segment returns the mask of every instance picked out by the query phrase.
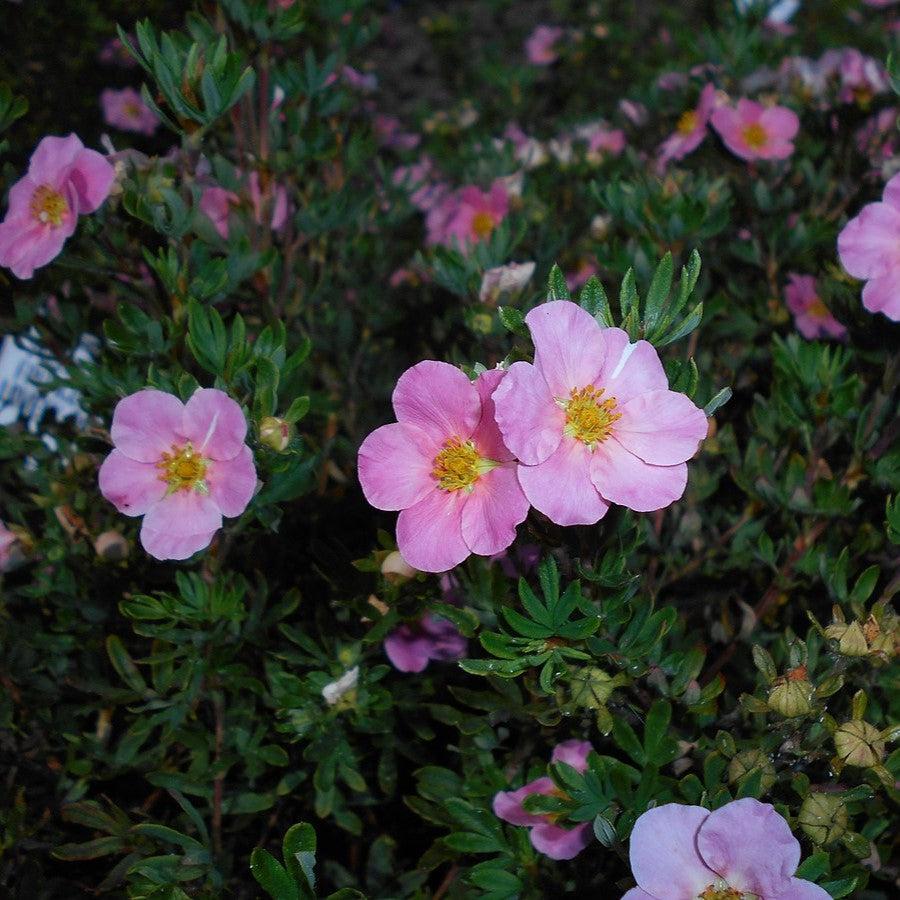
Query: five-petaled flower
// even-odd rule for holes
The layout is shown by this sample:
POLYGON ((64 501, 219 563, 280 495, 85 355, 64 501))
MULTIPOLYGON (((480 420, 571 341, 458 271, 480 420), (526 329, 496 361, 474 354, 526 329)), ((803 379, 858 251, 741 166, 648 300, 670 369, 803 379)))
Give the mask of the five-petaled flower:
POLYGON ((127 516, 144 516, 140 536, 144 550, 157 559, 186 559, 209 544, 225 517, 241 516, 252 496, 257 482, 252 452, 245 442, 247 423, 239 405, 219 389, 197 389, 185 405, 172 394, 147 388, 122 399, 116 406, 110 431, 115 448, 100 467, 99 484, 102 495, 127 516))
POLYGON ((741 97, 735 107, 725 105, 719 106, 711 113, 710 122, 730 151, 744 160, 780 160, 791 156, 794 151, 793 139, 799 130, 799 118, 791 109, 779 106, 766 107, 756 102, 741 97))
POLYGON ((816 280, 813 276, 794 273, 788 273, 788 283, 785 288, 785 299, 788 307, 793 315, 797 329, 806 339, 829 338, 840 339, 846 337, 846 328, 836 320, 819 296, 816 280))

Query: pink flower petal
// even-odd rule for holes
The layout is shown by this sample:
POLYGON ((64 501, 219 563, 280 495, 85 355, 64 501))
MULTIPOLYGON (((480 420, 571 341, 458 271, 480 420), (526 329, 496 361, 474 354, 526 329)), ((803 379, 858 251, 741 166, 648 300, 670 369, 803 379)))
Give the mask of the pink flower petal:
POLYGON ((638 887, 629 890, 620 900, 659 900, 638 887))
POLYGON ((254 463, 253 453, 247 445, 242 445, 240 452, 231 460, 212 460, 208 467, 205 479, 209 488, 210 496, 217 505, 223 516, 233 518, 242 514, 251 500, 257 485, 257 476, 254 463))
POLYGON ((37 184, 45 184, 55 188, 60 188, 68 173, 69 167, 75 162, 78 155, 84 148, 80 139, 73 133, 65 137, 47 136, 40 141, 30 160, 28 174, 37 184))
POLYGON ((409 673, 416 673, 424 671, 430 660, 430 642, 426 635, 414 633, 412 629, 404 625, 389 633, 385 638, 383 644, 387 656, 394 667, 399 671, 409 673))
POLYGON ((700 827, 696 839, 697 848, 705 863, 736 889, 766 897, 778 897, 791 886, 791 879, 799 864, 801 850, 787 823, 770 804, 764 804, 752 798, 744 798, 729 803, 710 814, 700 827))
POLYGON ((144 518, 140 536, 143 547, 153 557, 160 560, 185 560, 209 544, 214 534, 222 526, 222 517, 218 507, 212 498, 194 491, 180 491, 169 495, 149 509, 144 518))
POLYGON ((118 511, 129 516, 140 516, 147 512, 151 506, 160 501, 166 493, 167 485, 159 476, 160 472, 153 463, 138 462, 115 448, 106 458, 100 468, 98 476, 99 486, 102 495, 115 506, 118 511))
POLYGON ((438 488, 414 505, 401 511, 398 517, 396 534, 399 550, 404 560, 415 569, 426 572, 441 572, 449 570, 460 563, 471 554, 462 536, 462 511, 468 495, 464 490, 449 492, 438 488))
POLYGON ((900 266, 900 242, 897 237, 900 232, 900 210, 886 203, 874 203, 863 207, 859 214, 846 225, 838 236, 838 248, 841 264, 848 273, 857 278, 876 278, 886 275, 900 266))
POLYGON ((798 133, 800 124, 797 114, 792 110, 786 107, 777 106, 765 109, 760 115, 759 122, 769 133, 775 135, 780 141, 790 141, 798 133))
POLYGON ((605 500, 639 512, 649 512, 666 507, 683 495, 687 481, 687 467, 685 463, 668 466, 656 466, 648 464, 622 446, 614 437, 597 446, 592 454, 591 475, 594 485, 605 500))
POLYGON ((78 197, 78 214, 86 214, 95 212, 108 197, 115 178, 115 169, 102 154, 90 149, 82 149, 75 158, 69 177, 78 197))
POLYGON ((481 416, 481 405, 476 388, 462 371, 444 362, 426 360, 408 369, 400 376, 392 396, 393 407, 399 422, 416 426, 424 431, 435 441, 441 444, 452 436, 466 441, 475 430, 481 416))
POLYGON ((184 432, 196 451, 205 457, 216 460, 230 460, 241 452, 247 432, 247 423, 240 406, 224 392, 216 389, 201 389, 195 391, 184 407, 184 432))
POLYGON ((613 434, 622 446, 645 461, 654 465, 669 466, 683 462, 695 455, 701 440, 706 437, 708 425, 705 415, 686 395, 666 390, 644 392, 616 409, 622 416, 615 424, 613 434))
POLYGON ((580 772, 585 772, 587 768, 587 757, 594 749, 591 742, 573 739, 556 745, 551 756, 551 762, 563 762, 580 772))
POLYGON ((415 426, 401 423, 393 423, 381 427, 369 434, 361 446, 358 455, 358 475, 364 494, 371 505, 381 510, 398 510, 413 506, 435 489, 437 484, 431 474, 440 445, 435 443, 429 435, 415 426))
POLYGON ((565 437, 555 452, 544 462, 535 466, 519 466, 518 471, 519 480, 526 497, 535 508, 559 525, 593 524, 603 517, 610 506, 597 492, 590 478, 590 452, 585 445, 573 438, 565 437))
POLYGON ((482 457, 496 461, 511 461, 515 456, 506 446, 496 422, 496 412, 492 395, 507 373, 505 370, 493 369, 481 373, 474 383, 481 402, 481 417, 478 425, 472 435, 472 439, 475 443, 482 457))
POLYGON ((884 189, 882 201, 900 211, 900 173, 892 177, 886 184, 884 189))
POLYGON ((568 830, 548 822, 544 822, 531 829, 530 840, 535 849, 552 859, 559 860, 566 860, 571 859, 578 855, 591 841, 591 823, 584 823, 568 830))
POLYGON ((584 387, 594 382, 604 362, 605 351, 602 329, 592 316, 575 303, 560 300, 541 304, 530 311, 526 318, 535 346, 535 367, 542 373, 554 398, 567 398, 572 390, 584 387))
POLYGON ((605 397, 614 397, 619 405, 626 403, 634 397, 649 391, 668 389, 668 380, 657 352, 649 342, 643 340, 630 344, 627 334, 623 330, 616 328, 603 329, 603 334, 606 345, 606 358, 596 383, 605 389, 605 397))
POLYGON ((145 389, 122 399, 115 408, 110 433, 116 448, 133 459, 142 462, 157 462, 164 452, 169 452, 173 444, 183 443, 185 436, 183 429, 184 406, 178 398, 171 394, 153 389, 145 389))
POLYGON ((527 518, 529 504, 519 484, 516 474, 517 466, 508 463, 485 474, 477 481, 462 510, 462 536, 469 549, 476 554, 488 556, 504 551, 515 539, 517 526, 527 518))
POLYGON ((506 376, 494 392, 495 418, 507 447, 521 462, 532 465, 544 462, 559 446, 565 424, 565 413, 554 401, 544 378, 534 366, 525 362, 516 362, 509 369, 506 376))
POLYGON ((773 895, 772 900, 831 900, 831 895, 823 888, 807 880, 795 878, 791 878, 790 885, 787 890, 775 897, 773 895))
POLYGON ((506 791, 496 794, 493 801, 493 811, 498 818, 513 825, 522 825, 529 826, 545 824, 546 820, 543 815, 533 814, 525 811, 523 804, 525 798, 534 794, 551 795, 555 789, 555 785, 549 777, 544 776, 533 781, 514 791, 506 791))
POLYGON ((631 835, 629 855, 633 874, 640 888, 657 898, 695 898, 716 880, 716 873, 706 866, 697 851, 695 840, 699 828, 709 815, 709 811, 698 806, 669 803, 646 811, 637 820, 631 835))
POLYGON ((894 321, 900 321, 900 266, 884 276, 868 281, 863 290, 862 299, 864 307, 871 312, 881 312, 894 321))

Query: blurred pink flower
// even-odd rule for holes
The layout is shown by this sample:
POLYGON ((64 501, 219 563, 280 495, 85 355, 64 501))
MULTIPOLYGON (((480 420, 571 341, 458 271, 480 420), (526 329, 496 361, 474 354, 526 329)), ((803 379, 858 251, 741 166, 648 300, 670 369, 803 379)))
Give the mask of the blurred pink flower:
POLYGON ((587 144, 585 156, 588 162, 596 165, 607 156, 619 156, 624 149, 626 141, 624 132, 620 129, 611 129, 605 121, 582 124, 575 129, 575 136, 587 144))
POLYGON ((339 78, 350 87, 363 93, 369 93, 377 89, 377 77, 373 74, 369 74, 363 73, 349 65, 343 65, 338 71, 334 72, 327 76, 324 82, 325 86, 329 86, 335 83, 339 78))
POLYGON ((497 142, 501 150, 504 141, 509 141, 513 146, 515 159, 527 169, 535 168, 547 160, 547 152, 542 143, 536 139, 527 135, 517 123, 509 123, 503 134, 503 140, 497 142))
POLYGON ((628 334, 617 328, 602 328, 594 318, 576 303, 552 300, 535 308, 525 317, 535 346, 535 362, 514 362, 494 394, 496 421, 507 447, 519 459, 518 480, 530 504, 559 525, 593 524, 603 517, 613 502, 643 513, 666 507, 683 495, 687 481, 687 462, 696 452, 707 431, 706 415, 683 394, 672 392, 656 351, 648 341, 629 342, 628 334))
POLYGON ((625 117, 635 126, 641 126, 647 121, 649 114, 647 108, 643 103, 623 98, 619 102, 618 107, 625 117))
POLYGON ((501 293, 507 292, 515 293, 521 290, 531 278, 535 269, 535 265, 533 261, 522 263, 509 263, 503 266, 491 268, 484 272, 479 291, 479 300, 483 303, 496 303, 501 293))
POLYGON ((839 71, 841 82, 839 101, 846 103, 855 102, 866 107, 876 95, 886 92, 889 88, 889 81, 887 71, 881 62, 863 54, 855 48, 848 48, 843 51, 839 71))
POLYGON ((664 167, 670 160, 679 160, 694 151, 706 137, 708 122, 717 103, 716 87, 710 83, 702 89, 697 107, 682 114, 678 121, 675 132, 660 145, 658 161, 659 166, 664 167))
MULTIPOLYGON (((580 823, 570 830, 557 824, 553 815, 527 812, 523 804, 526 798, 533 795, 558 796, 560 791, 550 777, 544 776, 531 781, 515 791, 501 791, 496 794, 493 801, 493 811, 498 818, 511 824, 530 827, 530 841, 537 851, 555 860, 573 859, 591 842, 591 823, 580 823)), ((593 747, 588 741, 570 740, 556 745, 551 756, 551 763, 563 762, 582 773, 587 770, 587 758, 593 747)))
POLYGON ((401 187, 411 192, 409 197, 411 204, 421 211, 426 212, 436 205, 450 190, 445 182, 438 180, 438 173, 431 158, 426 155, 422 155, 417 162, 410 165, 397 167, 392 174, 392 181, 394 185, 401 187))
POLYGON ((34 270, 47 264, 60 253, 67 239, 75 231, 78 216, 94 212, 108 198, 115 176, 115 169, 100 153, 85 148, 77 136, 72 134, 67 137, 46 137, 41 140, 31 158, 27 174, 12 186, 9 193, 9 208, 0 228, 0 266, 10 268, 17 278, 26 279, 32 277, 34 270))
POLYGON ((555 46, 564 33, 562 28, 554 26, 538 25, 532 32, 525 43, 525 50, 528 61, 534 65, 549 65, 556 61, 558 57, 555 46))
POLYGON ((381 510, 400 510, 397 525, 397 547, 408 564, 423 572, 446 572, 474 553, 489 556, 507 548, 514 540, 516 528, 525 518, 529 507, 517 480, 515 460, 502 441, 494 419, 491 395, 506 373, 497 369, 483 372, 473 384, 462 371, 444 362, 424 361, 407 370, 397 382, 392 399, 397 422, 378 428, 364 440, 358 454, 358 475, 368 503, 381 510))
POLYGON ((125 67, 133 67, 139 65, 127 49, 119 37, 114 37, 105 43, 98 56, 99 61, 105 63, 119 65, 125 67))
POLYGON ((493 231, 507 215, 509 207, 509 195, 503 183, 497 179, 487 193, 472 185, 464 187, 441 198, 429 211, 426 220, 427 244, 457 245, 462 249, 489 238, 493 231))
POLYGON ((789 281, 785 288, 785 298, 787 306, 793 315, 797 329, 804 337, 811 340, 821 337, 828 337, 840 339, 846 336, 846 329, 833 316, 818 295, 816 279, 812 276, 795 273, 788 273, 789 281))
POLYGON ((214 389, 197 389, 185 405, 172 394, 147 388, 122 399, 115 408, 110 433, 114 446, 99 470, 99 487, 104 497, 126 516, 144 516, 140 536, 144 549, 157 560, 186 559, 209 544, 225 517, 237 517, 245 511, 257 484, 253 455, 245 440, 247 425, 241 407, 224 392, 214 389))
POLYGON ((392 665, 401 672, 422 672, 430 661, 454 661, 464 657, 467 650, 467 640, 450 621, 427 612, 418 623, 404 624, 387 635, 384 641, 384 649, 392 665))
POLYGON ((393 116, 379 114, 374 117, 373 125, 377 139, 380 145, 395 149, 407 150, 416 148, 421 140, 421 136, 413 132, 403 131, 402 124, 398 118, 393 116))
MULTIPOLYGON (((212 222, 217 232, 224 240, 229 237, 229 216, 232 210, 240 206, 240 197, 234 192, 218 186, 204 188, 199 203, 199 208, 212 222)), ((272 207, 270 227, 277 232, 283 228, 287 219, 289 205, 286 190, 282 184, 274 187, 274 195, 270 200, 272 207)), ((263 196, 258 172, 252 171, 247 179, 248 191, 255 221, 259 224, 263 224, 263 196)))
POLYGON ((881 312, 894 321, 900 321, 900 210, 900 175, 895 175, 885 186, 882 201, 866 205, 842 230, 838 238, 838 251, 843 268, 855 278, 867 280, 862 294, 863 306, 871 312, 881 312))
POLYGON ((130 87, 121 90, 105 89, 101 94, 100 100, 105 123, 120 130, 134 132, 146 135, 152 135, 160 124, 156 115, 144 102, 139 92, 130 87))
POLYGON ((791 109, 779 106, 765 107, 757 102, 741 98, 736 107, 722 106, 715 108, 710 117, 711 123, 731 152, 743 159, 750 161, 754 160, 785 159, 794 152, 793 140, 799 129, 799 119, 791 109))
POLYGON ((699 897, 755 897, 759 900, 829 900, 830 894, 812 882, 794 877, 801 857, 801 848, 786 822, 772 807, 750 797, 730 802, 712 812, 702 807, 671 803, 649 809, 638 818, 632 831, 629 850, 632 872, 638 886, 628 891, 621 900, 686 900, 699 897))
POLYGON ((566 273, 566 282, 567 286, 570 291, 575 291, 586 283, 591 276, 596 275, 599 271, 599 267, 595 258, 589 257, 585 257, 580 259, 576 268, 566 273))

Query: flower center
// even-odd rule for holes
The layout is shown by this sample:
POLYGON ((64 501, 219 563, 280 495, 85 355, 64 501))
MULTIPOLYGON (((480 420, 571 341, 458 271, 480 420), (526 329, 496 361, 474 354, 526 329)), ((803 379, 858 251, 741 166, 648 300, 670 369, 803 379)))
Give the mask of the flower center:
POLYGON ((609 437, 614 423, 621 418, 621 414, 616 412, 616 400, 613 396, 601 401, 604 389, 589 385, 580 389, 572 389, 569 400, 560 402, 566 416, 565 434, 580 440, 591 448, 595 445, 604 441, 609 437))
POLYGON ((61 225, 64 217, 70 209, 64 197, 50 186, 43 184, 36 188, 31 198, 30 207, 33 218, 42 223, 56 227, 61 225))
POLYGON ((715 885, 711 884, 698 896, 698 900, 740 900, 743 896, 742 892, 729 887, 722 882, 715 885))
POLYGON ((168 493, 174 493, 180 490, 186 491, 195 490, 201 493, 208 493, 208 488, 204 480, 209 461, 193 450, 192 444, 189 442, 181 448, 172 444, 171 453, 164 453, 155 466, 160 470, 159 479, 168 484, 168 493))
POLYGON ((123 107, 123 111, 128 118, 135 119, 140 119, 141 111, 138 105, 134 102, 130 101, 125 103, 123 107))
POLYGON ((807 307, 807 313, 812 317, 818 319, 826 319, 830 317, 830 312, 821 299, 816 296, 807 307))
POLYGON ((676 128, 677 132, 685 135, 690 134, 695 131, 698 125, 698 117, 696 111, 690 110, 683 113, 678 120, 676 128))
POLYGON ((462 441, 456 437, 446 441, 442 449, 434 459, 432 473, 442 489, 451 492, 463 489, 472 492, 475 483, 481 476, 496 467, 498 463, 481 457, 473 441, 462 441))
POLYGON ((482 211, 475 214, 472 221, 472 228, 474 232, 479 239, 483 239, 489 236, 494 228, 494 220, 490 213, 482 211))
POLYGON ((744 127, 742 131, 742 135, 747 145, 754 150, 758 150, 764 147, 768 140, 768 135, 764 127, 757 122, 754 122, 744 127))

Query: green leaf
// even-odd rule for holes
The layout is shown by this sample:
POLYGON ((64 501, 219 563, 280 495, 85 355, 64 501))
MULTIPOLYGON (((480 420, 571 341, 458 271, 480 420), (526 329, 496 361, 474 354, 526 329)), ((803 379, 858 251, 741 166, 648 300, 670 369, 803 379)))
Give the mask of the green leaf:
POLYGON ((499 306, 498 313, 502 326, 514 334, 522 336, 527 336, 528 332, 524 319, 524 314, 517 308, 505 306, 499 306))
POLYGON ((303 900, 312 900, 315 896, 315 871, 317 842, 314 827, 308 823, 299 823, 290 827, 285 834, 283 840, 283 856, 285 865, 289 874, 300 887, 300 891, 303 896, 303 900))
POLYGON ((262 848, 256 848, 251 852, 250 868, 254 878, 273 900, 301 900, 298 887, 285 869, 269 852, 262 848))
POLYGON ((615 718, 613 728, 613 738, 617 745, 642 767, 647 761, 647 757, 635 732, 631 726, 621 718, 615 718))
POLYGON ((562 300, 570 300, 571 296, 567 286, 565 276, 560 268, 558 264, 554 264, 550 271, 548 281, 548 292, 547 301, 562 300))
POLYGON ((132 690, 141 695, 147 694, 148 690, 147 684, 119 638, 114 635, 107 636, 106 645, 107 653, 114 668, 119 675, 132 690))
POLYGON ((658 266, 645 299, 644 316, 645 331, 649 333, 660 319, 671 288, 673 275, 673 261, 671 252, 667 252, 658 266))

